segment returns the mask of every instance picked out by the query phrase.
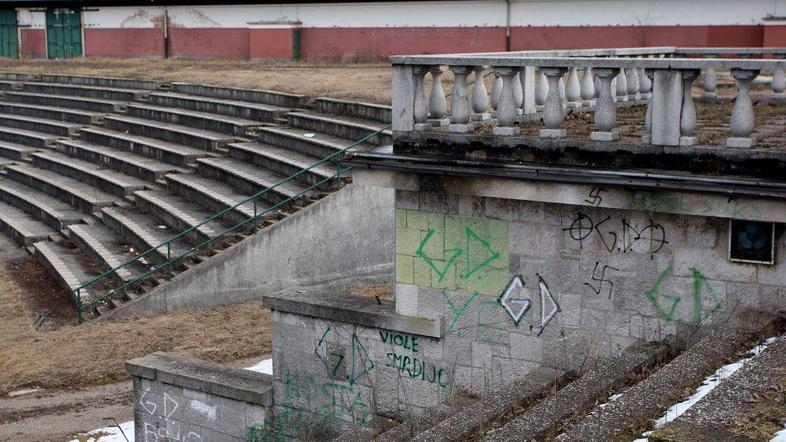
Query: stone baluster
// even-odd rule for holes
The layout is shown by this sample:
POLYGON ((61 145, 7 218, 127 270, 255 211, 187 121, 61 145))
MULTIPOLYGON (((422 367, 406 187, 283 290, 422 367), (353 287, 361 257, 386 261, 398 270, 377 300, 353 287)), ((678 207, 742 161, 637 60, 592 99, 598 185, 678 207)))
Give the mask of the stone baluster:
POLYGON ((428 118, 428 102, 425 94, 424 79, 425 75, 428 71, 428 67, 424 66, 416 66, 413 68, 415 93, 414 102, 414 116, 415 124, 414 129, 417 131, 429 130, 432 126, 427 122, 428 118))
POLYGON ((541 138, 566 138, 566 130, 561 128, 562 123, 565 113, 565 109, 562 94, 559 85, 560 81, 567 69, 565 68, 550 68, 541 68, 541 70, 547 78, 549 88, 544 108, 544 112, 543 119, 545 128, 541 130, 539 134, 541 138))
POLYGON ((600 84, 600 79, 593 72, 593 83, 594 91, 593 100, 597 100, 599 96, 600 84))
POLYGON ((611 83, 614 78, 620 71, 614 68, 596 68, 594 71, 596 76, 599 80, 598 97, 594 113, 595 126, 597 130, 591 133, 591 139, 597 141, 616 141, 620 137, 617 133, 612 131, 616 123, 616 107, 613 100, 611 83))
POLYGON ((618 70, 618 74, 616 78, 616 102, 624 102, 628 100, 627 92, 627 85, 625 71, 622 67, 618 70))
POLYGON ((627 89, 626 90, 629 101, 637 101, 641 99, 639 92, 639 82, 637 68, 633 67, 631 68, 626 68, 625 73, 627 89))
POLYGON ((698 76, 700 72, 699 70, 682 70, 682 100, 680 120, 680 131, 681 135, 679 141, 679 146, 693 146, 698 144, 698 139, 695 135, 696 123, 696 114, 692 94, 692 89, 693 83, 698 76))
POLYGON ((503 81, 499 73, 495 72, 494 75, 495 79, 492 85, 491 98, 491 105, 493 110, 495 111, 498 109, 500 100, 502 93, 503 81))
POLYGON ((521 73, 517 72, 514 77, 513 80, 514 95, 516 106, 517 111, 517 115, 521 115, 523 112, 521 109, 524 99, 524 91, 521 80, 521 73))
POLYGON ((639 84, 639 94, 641 98, 646 100, 650 98, 650 92, 652 85, 651 79, 647 75, 644 68, 639 68, 638 74, 639 84))
MULTIPOLYGON (((786 99, 786 94, 783 93, 786 88, 786 77, 783 67, 775 67, 773 71, 772 78, 772 86, 773 92, 772 99, 780 101, 786 99)), ((774 59, 782 59, 786 58, 786 54, 774 54, 774 59)))
POLYGON ((756 140, 750 136, 754 127, 754 112, 750 92, 751 81, 759 74, 759 70, 737 69, 731 69, 731 75, 735 78, 737 85, 737 94, 732 111, 730 124, 731 128, 731 137, 727 139, 727 147, 744 148, 749 148, 755 146, 756 140))
POLYGON ((476 67, 473 69, 475 81, 472 92, 471 99, 472 109, 473 113, 471 117, 471 121, 485 121, 490 119, 490 114, 488 113, 489 99, 487 89, 484 80, 484 67, 476 67))
MULTIPOLYGON (((642 138, 642 142, 645 144, 650 144, 652 137, 652 121, 653 105, 653 101, 651 98, 647 103, 647 108, 645 116, 645 134, 642 138)), ((654 71, 650 69, 645 69, 644 73, 641 77, 642 79, 646 78, 651 88, 654 75, 654 71)), ((649 93, 647 94, 651 96, 653 94, 649 93)))
MULTIPOLYGON (((703 87, 703 92, 702 97, 712 99, 717 97, 716 89, 717 87, 717 78, 715 69, 711 67, 707 67, 704 72, 703 87)), ((712 56, 705 56, 705 58, 709 58, 712 56)))
POLYGON ((429 71, 432 76, 432 85, 429 100, 429 122, 435 127, 445 126, 449 124, 449 119, 444 117, 447 115, 447 103, 442 81, 442 76, 444 69, 440 66, 432 66, 429 71))
POLYGON ((454 83, 451 98, 451 114, 450 119, 449 132, 460 133, 464 133, 469 132, 472 128, 470 121, 472 111, 469 99, 469 95, 467 85, 467 77, 472 67, 464 66, 449 66, 454 75, 454 83))
POLYGON ((535 75, 535 95, 536 111, 543 111, 543 106, 545 105, 546 99, 548 92, 548 86, 546 78, 542 71, 539 68, 538 71, 535 75))
POLYGON ((596 98, 594 78, 591 67, 585 67, 581 83, 581 96, 584 106, 590 107, 593 103, 593 100, 596 98))
POLYGON ((514 90, 513 79, 518 70, 512 67, 498 67, 494 68, 502 80, 502 87, 497 112, 498 125, 494 129, 494 134, 497 135, 507 136, 518 135, 520 131, 519 127, 514 125, 516 121, 517 113, 516 99, 514 90))
POLYGON ((570 108, 578 108, 581 104, 581 87, 578 76, 578 69, 575 67, 570 67, 566 87, 566 92, 567 106, 570 108))

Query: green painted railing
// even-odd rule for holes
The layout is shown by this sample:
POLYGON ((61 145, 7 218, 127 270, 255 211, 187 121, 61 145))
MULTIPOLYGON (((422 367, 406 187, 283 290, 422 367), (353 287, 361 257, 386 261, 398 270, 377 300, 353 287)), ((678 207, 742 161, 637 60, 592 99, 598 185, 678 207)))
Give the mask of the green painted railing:
POLYGON ((114 295, 143 282, 152 275, 164 271, 171 276, 171 268, 182 259, 199 251, 214 243, 229 234, 251 223, 253 232, 256 233, 258 220, 276 210, 299 199, 320 186, 335 181, 337 189, 341 184, 341 176, 350 170, 350 166, 342 166, 340 161, 347 151, 365 142, 389 129, 392 125, 387 125, 307 167, 263 190, 213 215, 196 225, 184 230, 158 245, 111 269, 95 277, 73 290, 77 311, 77 316, 80 322, 84 320, 84 312, 90 310, 114 295), (172 256, 172 243, 177 240, 193 232, 207 223, 221 217, 247 203, 253 203, 254 215, 236 224, 217 235, 199 243, 180 255, 172 256), (166 247, 167 261, 154 267, 132 280, 127 282, 100 295, 88 302, 83 302, 81 298, 82 291, 102 281, 124 268, 166 247), (332 175, 324 178, 293 196, 287 198, 260 212, 256 201, 265 194, 298 178, 319 166, 328 162, 335 162, 336 172, 332 175))

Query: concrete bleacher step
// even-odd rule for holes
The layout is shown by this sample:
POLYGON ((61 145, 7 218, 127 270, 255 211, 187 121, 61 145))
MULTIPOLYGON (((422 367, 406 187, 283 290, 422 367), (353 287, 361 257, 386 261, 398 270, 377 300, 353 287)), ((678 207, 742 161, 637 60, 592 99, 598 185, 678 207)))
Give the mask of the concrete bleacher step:
POLYGON ((680 416, 653 432, 649 439, 665 442, 691 441, 700 442, 720 442, 766 440, 782 440, 771 435, 767 436, 763 425, 757 426, 753 423, 758 416, 761 425, 763 421, 782 419, 784 414, 778 416, 774 410, 778 409, 783 410, 784 386, 783 382, 786 377, 786 334, 772 339, 765 349, 728 377, 722 380, 707 394, 689 408, 680 416), (748 435, 739 433, 739 423, 746 423, 749 430, 748 435), (755 410, 771 410, 769 415, 765 412, 757 416, 751 412, 755 410))
POLYGON ((34 166, 49 170, 85 183, 122 198, 138 190, 145 189, 147 185, 143 180, 115 171, 101 168, 101 166, 57 152, 39 152, 31 155, 34 166))
POLYGON ((200 129, 232 135, 243 136, 263 124, 261 122, 237 117, 228 117, 212 113, 143 104, 128 104, 125 112, 130 116, 200 129))
POLYGON ((51 134, 56 136, 67 137, 76 133, 81 126, 80 124, 52 120, 22 115, 16 115, 0 114, 0 126, 12 128, 51 134))
MULTIPOLYGON (((355 140, 346 139, 299 128, 269 127, 265 127, 258 130, 258 140, 264 143, 288 148, 309 156, 321 159, 334 154, 339 151, 344 149, 353 144, 355 140)), ((369 143, 361 143, 353 148, 359 150, 365 150, 370 149, 375 146, 369 143)))
MULTIPOLYGON (((161 220, 175 231, 180 232, 197 226, 215 213, 200 205, 183 198, 164 191, 139 191, 134 193, 136 205, 144 211, 156 218, 161 220)), ((196 244, 219 235, 225 231, 229 225, 217 220, 211 220, 185 236, 191 241, 196 244)))
POLYGON ((54 95, 61 95, 86 97, 104 100, 127 102, 130 101, 135 101, 144 97, 150 92, 146 90, 125 89, 88 85, 81 85, 62 83, 26 82, 23 86, 23 90, 30 92, 54 95))
POLYGON ((314 110, 320 113, 338 116, 342 116, 358 118, 377 122, 384 125, 392 123, 392 107, 388 105, 384 105, 344 100, 325 97, 318 97, 314 102, 314 110))
MULTIPOLYGON (((61 287, 74 297, 73 291, 89 281, 99 274, 93 263, 89 262, 77 249, 71 249, 57 243, 41 241, 34 244, 34 255, 37 261, 50 272, 61 287)), ((80 290, 80 297, 83 303, 90 302, 97 294, 100 288, 96 286, 80 290)))
MULTIPOLYGON (((99 77, 63 74, 41 74, 37 80, 47 83, 62 83, 85 86, 92 86, 121 89, 152 90, 160 88, 162 83, 153 80, 149 80, 107 77, 99 77)), ((30 78, 26 78, 25 81, 30 81, 30 78)))
POLYGON ((41 150, 40 148, 10 142, 0 141, 0 156, 2 157, 20 161, 29 159, 31 154, 41 150))
MULTIPOLYGON (((227 146, 229 157, 233 158, 265 168, 285 177, 301 172, 318 162, 318 158, 308 156, 296 151, 281 147, 274 146, 258 142, 244 142, 242 143, 232 143, 227 146)), ((309 185, 315 185, 336 174, 336 163, 330 161, 318 165, 301 174, 296 180, 309 185)), ((329 189, 334 184, 328 181, 319 186, 323 189, 329 189)))
POLYGON ((40 149, 45 149, 54 144, 55 141, 61 137, 49 133, 45 133, 18 128, 0 126, 0 141, 5 141, 11 143, 25 145, 40 149))
POLYGON ((270 188, 261 198, 272 203, 278 203, 295 196, 305 191, 306 187, 294 180, 272 187, 287 177, 245 162, 231 158, 202 158, 197 161, 199 174, 205 177, 217 179, 224 182, 246 194, 253 195, 265 189, 270 188))
POLYGON ((28 213, 34 218, 43 222, 58 231, 68 225, 82 222, 83 214, 66 203, 38 190, 7 178, 3 177, 0 180, 0 200, 12 205, 28 213))
POLYGON ((339 117, 329 114, 302 111, 300 112, 292 112, 287 114, 288 122, 288 126, 299 128, 350 140, 359 140, 368 137, 366 143, 380 146, 392 144, 392 131, 389 129, 385 129, 385 124, 345 116, 339 117))
POLYGON ((54 229, 40 221, 33 218, 27 213, 22 210, 4 202, 0 202, 0 229, 22 246, 28 246, 38 241, 47 240, 50 235, 57 234, 54 229))
POLYGON ((739 351, 746 341, 746 334, 742 331, 731 326, 714 329, 677 357, 622 393, 615 399, 589 413, 584 419, 565 429, 556 439, 561 442, 573 441, 633 439, 647 428, 642 428, 648 421, 659 417, 668 406, 678 400, 692 383, 699 383, 708 373, 724 364, 727 359, 732 357, 739 351))
POLYGON ((24 164, 17 164, 6 167, 7 176, 11 179, 46 193, 87 213, 91 213, 102 207, 113 205, 118 198, 95 187, 51 171, 24 164))
MULTIPOLYGON (((140 254, 160 245, 177 234, 178 232, 147 214, 130 209, 110 207, 101 210, 100 215, 103 223, 134 247, 133 253, 140 254)), ((172 257, 179 256, 189 251, 191 247, 187 243, 184 237, 171 241, 168 251, 166 245, 143 257, 140 261, 159 265, 167 261, 168 256, 172 257)))
POLYGON ((35 105, 63 107, 101 113, 109 113, 119 111, 123 108, 125 102, 98 99, 86 97, 45 94, 41 93, 20 92, 5 92, 5 97, 7 101, 35 105))
POLYGON ((294 108, 303 107, 308 99, 303 95, 276 91, 253 89, 247 89, 231 87, 188 83, 184 82, 175 82, 171 84, 171 90, 175 93, 196 95, 231 100, 244 101, 272 105, 287 108, 294 108))
MULTIPOLYGON (((223 182, 213 179, 203 177, 196 174, 168 174, 166 179, 169 190, 187 199, 197 202, 216 214, 247 199, 251 195, 238 192, 235 188, 223 182)), ((228 217, 234 225, 254 216, 254 204, 251 200, 226 213, 228 217)), ((259 200, 256 202, 257 215, 270 207, 269 203, 259 200)))
POLYGON ((246 119, 261 122, 274 122, 276 118, 283 115, 292 109, 263 103, 193 95, 171 92, 161 93, 152 93, 149 98, 150 104, 158 106, 171 107, 246 119))
MULTIPOLYGON (((80 224, 69 226, 69 239, 81 249, 89 258, 100 266, 102 271, 113 269, 133 258, 121 237, 102 224, 97 223, 92 225, 80 224)), ((111 276, 118 282, 126 282, 143 273, 133 264, 117 269, 111 276)))
POLYGON ((3 80, 1 81, 0 82, 0 91, 4 91, 21 90, 22 86, 22 83, 18 81, 10 80, 3 80))
POLYGON ((532 400, 564 376, 561 371, 547 368, 539 368, 522 377, 501 387, 487 396, 464 408, 430 428, 407 440, 422 442, 467 440, 500 416, 532 400))
POLYGON ((40 80, 40 74, 25 73, 17 72, 0 72, 0 80, 17 81, 29 81, 40 80))
POLYGON ((234 136, 211 131, 196 129, 188 127, 127 116, 111 115, 105 117, 104 122, 105 127, 114 130, 185 145, 193 148, 211 151, 216 151, 223 148, 227 144, 235 140, 234 136))
POLYGON ((76 123, 85 125, 90 124, 100 123, 103 118, 101 113, 61 107, 36 105, 23 103, 0 101, 0 114, 24 115, 33 117, 66 122, 76 123))
POLYGON ((184 173, 185 169, 144 156, 79 140, 59 140, 55 146, 58 152, 92 163, 104 166, 127 175, 147 181, 154 182, 162 178, 168 173, 178 171, 184 173))
POLYGON ((198 149, 152 138, 135 135, 97 127, 86 127, 80 130, 80 139, 86 142, 101 146, 106 146, 136 154, 180 167, 185 167, 189 164, 193 164, 197 158, 203 157, 208 154, 206 149, 198 149))

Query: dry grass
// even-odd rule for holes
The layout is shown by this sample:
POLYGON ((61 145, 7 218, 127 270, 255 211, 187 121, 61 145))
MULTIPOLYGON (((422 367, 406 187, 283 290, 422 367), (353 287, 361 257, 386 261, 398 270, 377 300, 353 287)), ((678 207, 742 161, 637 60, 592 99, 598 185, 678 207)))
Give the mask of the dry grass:
POLYGON ((110 321, 99 321, 78 325, 73 322, 73 311, 44 269, 27 258, 9 263, 3 262, 0 266, 0 396, 15 389, 33 386, 48 388, 74 388, 117 381, 128 378, 123 361, 158 351, 173 351, 180 354, 218 362, 226 362, 266 354, 271 351, 271 314, 257 302, 216 308, 211 310, 184 311, 154 316, 110 321), (56 327, 48 331, 38 330, 32 325, 34 312, 46 306, 56 327))
POLYGON ((369 63, 334 61, 273 62, 219 59, 152 59, 96 58, 89 57, 65 60, 24 60, 0 59, 0 70, 18 72, 104 76, 167 81, 192 82, 237 87, 274 90, 302 94, 312 97, 324 96, 386 104, 391 100, 390 91, 391 73, 389 64, 382 62, 369 63))

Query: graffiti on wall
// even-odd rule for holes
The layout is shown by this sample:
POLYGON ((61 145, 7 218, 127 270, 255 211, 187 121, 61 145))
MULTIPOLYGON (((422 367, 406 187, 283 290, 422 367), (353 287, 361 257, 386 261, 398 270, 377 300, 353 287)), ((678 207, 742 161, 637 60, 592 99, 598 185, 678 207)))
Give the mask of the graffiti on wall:
POLYGON ((668 321, 676 321, 690 322, 696 325, 700 325, 708 318, 710 314, 720 309, 722 305, 721 298, 700 270, 694 267, 690 268, 691 275, 690 288, 686 291, 681 293, 673 291, 667 288, 668 279, 672 274, 672 268, 668 267, 659 275, 652 288, 646 292, 645 296, 652 306, 657 316, 661 319, 668 321))
POLYGON ((375 368, 375 364, 358 335, 353 330, 345 347, 338 339, 329 341, 328 334, 335 329, 328 324, 322 333, 314 349, 314 354, 323 364, 329 377, 334 380, 346 380, 351 386, 365 377, 375 368))
POLYGON ((391 351, 388 351, 385 356, 386 360, 385 366, 391 368, 395 368, 400 375, 438 385, 443 388, 448 386, 448 371, 444 368, 439 367, 427 361, 420 351, 420 337, 408 334, 380 329, 378 333, 383 344, 391 345, 391 351))
POLYGON ((619 269, 605 264, 601 264, 600 262, 596 262, 591 275, 591 282, 585 282, 584 285, 588 286, 596 295, 607 292, 608 298, 611 299, 614 284, 612 280, 607 278, 607 271, 619 271, 619 269))
POLYGON ((541 275, 536 275, 538 279, 537 283, 538 289, 538 303, 534 302, 524 279, 522 275, 515 275, 498 298, 498 302, 510 317, 517 328, 520 325, 526 314, 532 311, 533 305, 537 306, 538 313, 534 320, 529 320, 529 327, 537 336, 541 335, 546 326, 561 309, 541 275))
POLYGON ((507 281, 509 260, 508 243, 508 222, 493 219, 469 218, 417 211, 397 209, 396 248, 396 282, 488 295, 498 293, 507 281))
MULTIPOLYGON (((179 399, 164 391, 161 395, 152 395, 149 387, 142 390, 138 402, 145 413, 141 413, 142 419, 143 441, 148 442, 168 441, 181 442, 202 442, 199 426, 190 429, 188 424, 174 418, 176 412, 181 407, 179 399)), ((204 409, 201 405, 207 406, 198 401, 192 401, 192 408, 196 405, 197 410, 204 409)), ((206 417, 210 417, 209 409, 206 417)), ((215 411, 212 416, 215 420, 215 411)))
POLYGON ((638 252, 649 253, 651 257, 661 251, 668 242, 666 238, 666 232, 662 225, 652 221, 642 227, 631 224, 624 218, 618 223, 612 220, 611 215, 596 221, 587 214, 579 212, 573 219, 569 227, 562 229, 568 232, 571 238, 579 243, 579 247, 583 248, 585 242, 594 234, 599 238, 606 250, 610 253, 617 251, 627 253, 634 250, 638 252))

